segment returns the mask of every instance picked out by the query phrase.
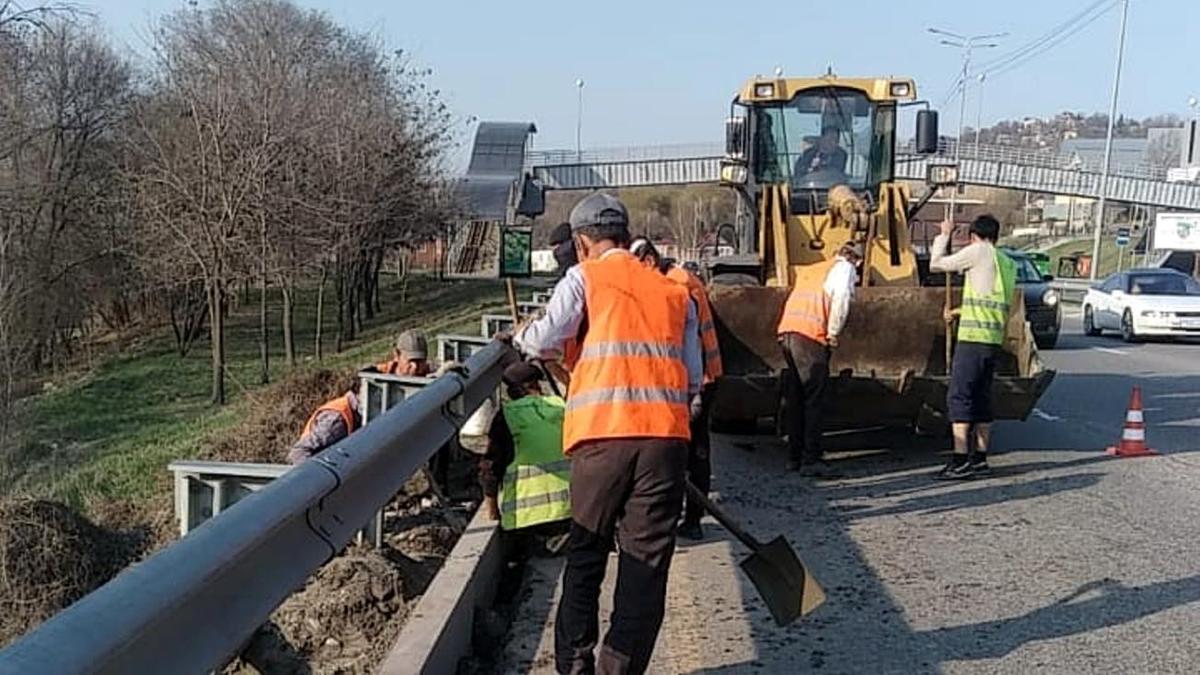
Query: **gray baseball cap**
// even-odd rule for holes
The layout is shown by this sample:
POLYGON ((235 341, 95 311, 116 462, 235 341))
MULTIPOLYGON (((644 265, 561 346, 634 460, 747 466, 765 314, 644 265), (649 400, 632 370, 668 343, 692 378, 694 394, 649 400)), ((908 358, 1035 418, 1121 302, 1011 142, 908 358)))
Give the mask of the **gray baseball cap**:
POLYGON ((627 209, 619 199, 610 195, 602 193, 595 193, 586 197, 576 204, 569 215, 569 221, 572 232, 589 226, 613 226, 628 227, 629 221, 627 209))
POLYGON ((850 241, 844 244, 842 248, 854 254, 857 258, 862 259, 864 256, 864 248, 861 242, 850 241))
POLYGON ((406 330, 398 335, 395 342, 395 349, 403 355, 411 359, 427 359, 427 340, 425 336, 418 331, 410 330, 406 330))

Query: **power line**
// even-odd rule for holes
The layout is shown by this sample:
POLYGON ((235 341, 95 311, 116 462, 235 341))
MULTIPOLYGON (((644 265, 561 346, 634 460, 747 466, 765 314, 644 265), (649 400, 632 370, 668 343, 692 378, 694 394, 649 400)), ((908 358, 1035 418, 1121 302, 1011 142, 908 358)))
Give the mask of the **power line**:
POLYGON ((1013 51, 981 66, 980 72, 990 75, 999 75, 1017 68, 1038 56, 1061 44, 1103 16, 1117 4, 1118 0, 1098 0, 1041 36, 1013 51))

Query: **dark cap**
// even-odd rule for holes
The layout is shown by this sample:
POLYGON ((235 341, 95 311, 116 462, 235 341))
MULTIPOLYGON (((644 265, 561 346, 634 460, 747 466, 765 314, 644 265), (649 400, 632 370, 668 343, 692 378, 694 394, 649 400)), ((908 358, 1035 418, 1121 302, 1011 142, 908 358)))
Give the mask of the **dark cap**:
POLYGON ((502 374, 502 380, 506 386, 515 387, 521 387, 538 382, 542 379, 542 374, 540 369, 536 366, 530 363, 521 361, 513 364, 505 368, 502 374))
POLYGON ((582 228, 596 226, 614 226, 627 228, 629 222, 627 209, 618 198, 602 193, 595 193, 579 201, 572 210, 569 217, 570 226, 572 231, 577 231, 582 228))
POLYGON ((398 335, 395 342, 395 349, 404 356, 410 359, 427 359, 427 341, 424 335, 417 331, 411 330, 406 330, 398 335))
POLYGON ((562 222, 553 229, 549 238, 549 243, 553 246, 572 241, 571 230, 571 225, 567 222, 562 222))

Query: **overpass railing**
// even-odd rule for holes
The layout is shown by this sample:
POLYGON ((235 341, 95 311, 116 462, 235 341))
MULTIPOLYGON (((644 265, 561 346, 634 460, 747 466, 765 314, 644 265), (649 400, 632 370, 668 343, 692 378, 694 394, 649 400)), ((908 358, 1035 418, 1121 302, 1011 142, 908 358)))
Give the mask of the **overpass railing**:
MULTIPOLYGON (((579 152, 572 150, 545 150, 528 152, 526 156, 527 167, 567 166, 571 165, 710 158, 722 157, 723 147, 720 143, 690 143, 602 148, 590 149, 579 152)), ((1061 153, 1053 149, 1032 149, 1018 146, 964 142, 961 149, 961 158, 993 161, 1019 165, 1072 170, 1087 173, 1102 173, 1102 159, 1061 153)), ((1167 172, 1165 168, 1145 163, 1113 162, 1109 172, 1114 175, 1155 180, 1166 180, 1167 172)), ((896 152, 900 161, 926 156, 917 155, 912 141, 897 142, 896 152)), ((948 159, 954 156, 957 143, 954 139, 941 139, 936 157, 948 159)))
POLYGON ((0 674, 18 674, 211 672, 228 662, 289 595, 303 587, 308 576, 344 548, 367 519, 399 491, 407 479, 456 433, 468 416, 494 392, 500 381, 503 346, 493 342, 467 359, 463 372, 445 374, 356 433, 311 460, 298 465, 162 551, 129 568, 0 653, 0 674))

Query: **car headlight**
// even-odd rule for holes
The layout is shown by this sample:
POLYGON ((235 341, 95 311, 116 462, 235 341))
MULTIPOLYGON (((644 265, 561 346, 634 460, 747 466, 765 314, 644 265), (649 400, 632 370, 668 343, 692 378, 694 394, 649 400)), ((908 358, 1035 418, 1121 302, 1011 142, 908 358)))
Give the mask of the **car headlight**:
POLYGON ((1141 316, 1145 318, 1167 318, 1170 314, 1166 312, 1161 312, 1154 310, 1142 310, 1140 313, 1141 316))
POLYGON ((1059 295, 1057 291, 1053 289, 1049 289, 1042 295, 1042 301, 1045 305, 1053 307, 1059 302, 1059 295))

